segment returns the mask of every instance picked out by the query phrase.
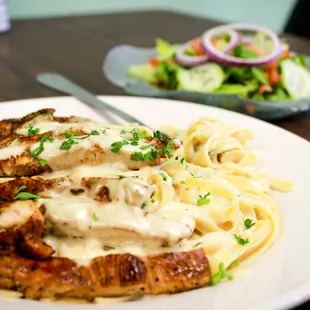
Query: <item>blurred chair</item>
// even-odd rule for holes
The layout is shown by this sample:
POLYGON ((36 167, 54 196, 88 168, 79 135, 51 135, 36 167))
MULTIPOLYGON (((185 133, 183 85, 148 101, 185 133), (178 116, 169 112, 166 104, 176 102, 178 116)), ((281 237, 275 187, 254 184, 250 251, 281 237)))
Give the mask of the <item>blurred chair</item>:
POLYGON ((297 0, 295 5, 293 8, 292 12, 284 29, 284 32, 299 36, 305 37, 309 39, 310 39, 310 0, 297 0))

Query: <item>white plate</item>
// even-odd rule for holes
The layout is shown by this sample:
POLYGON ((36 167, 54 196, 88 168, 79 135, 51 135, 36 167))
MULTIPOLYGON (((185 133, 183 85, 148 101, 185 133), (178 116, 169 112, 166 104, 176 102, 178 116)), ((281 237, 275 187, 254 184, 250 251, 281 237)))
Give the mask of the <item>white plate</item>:
MULTIPOLYGON (((102 97, 108 102, 135 116, 155 128, 167 123, 177 126, 184 127, 195 118, 202 116, 211 116, 232 124, 249 128, 254 132, 255 138, 250 146, 258 152, 261 168, 271 174, 285 178, 295 183, 296 189, 290 194, 274 194, 275 199, 280 208, 282 219, 282 228, 276 242, 265 254, 244 265, 245 269, 250 271, 232 281, 213 287, 204 288, 185 293, 158 297, 147 300, 113 305, 108 307, 115 310, 187 310, 191 309, 226 310, 236 309, 241 310, 263 310, 288 309, 310 298, 310 253, 309 249, 310 223, 310 143, 295 135, 267 123, 239 114, 215 108, 176 101, 128 97, 102 97)), ((83 104, 71 98, 55 98, 35 99, 5 103, 0 103, 0 118, 19 117, 36 110, 48 107, 57 108, 57 115, 69 115, 73 114, 100 120, 100 116, 83 104)), ((43 305, 38 302, 26 300, 10 300, 0 299, 0 309, 7 310, 23 310, 27 309, 36 310, 58 310, 62 309, 87 310, 99 307, 95 305, 75 305, 47 303, 43 305)))

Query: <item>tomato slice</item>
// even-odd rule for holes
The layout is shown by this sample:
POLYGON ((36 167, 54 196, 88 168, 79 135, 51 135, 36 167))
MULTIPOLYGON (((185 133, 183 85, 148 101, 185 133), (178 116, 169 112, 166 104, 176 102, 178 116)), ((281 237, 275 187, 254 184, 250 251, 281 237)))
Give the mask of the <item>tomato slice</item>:
POLYGON ((192 48, 195 54, 195 55, 199 56, 197 55, 204 55, 204 52, 202 48, 202 44, 200 39, 198 38, 194 40, 193 40, 192 44, 192 48))
POLYGON ((148 61, 151 66, 156 67, 158 66, 160 61, 156 58, 150 58, 152 59, 148 59, 150 60, 148 61))

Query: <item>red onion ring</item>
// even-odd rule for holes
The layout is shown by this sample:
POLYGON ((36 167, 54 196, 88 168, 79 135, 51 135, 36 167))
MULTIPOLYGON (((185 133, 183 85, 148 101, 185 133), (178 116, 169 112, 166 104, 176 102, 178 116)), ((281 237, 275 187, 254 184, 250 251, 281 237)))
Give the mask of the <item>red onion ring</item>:
POLYGON ((232 24, 216 27, 208 31, 203 34, 202 39, 203 46, 206 52, 213 60, 230 65, 237 66, 257 66, 265 64, 274 60, 278 58, 281 54, 282 50, 282 46, 280 40, 275 33, 267 28, 250 24, 236 23, 237 24, 232 24), (217 50, 213 45, 211 41, 212 37, 220 34, 227 33, 232 30, 248 30, 264 32, 270 37, 274 44, 274 48, 272 52, 268 55, 257 59, 241 59, 230 55, 226 55, 224 51, 217 50))
MULTIPOLYGON (((228 28, 226 32, 225 30, 225 34, 228 34, 230 36, 230 40, 228 44, 222 51, 224 54, 228 53, 237 47, 241 40, 241 37, 236 31, 229 29, 228 28)), ((203 48, 204 48, 204 44, 202 43, 203 48)), ((213 45, 212 42, 211 44, 213 45)), ((221 34, 223 34, 222 32, 221 34)))
MULTIPOLYGON (((193 39, 183 45, 181 48, 179 48, 176 54, 176 62, 181 65, 186 66, 197 66, 205 63, 209 61, 211 59, 210 58, 207 52, 205 55, 190 56, 185 54, 185 52, 188 48, 192 46, 193 39)), ((228 29, 225 33, 229 34, 230 36, 230 41, 226 47, 223 50, 224 53, 228 53, 236 47, 239 43, 241 38, 239 34, 235 31, 228 29)), ((204 50, 204 47, 202 43, 202 47, 204 50)))
POLYGON ((180 47, 176 53, 175 59, 177 63, 183 66, 198 66, 205 63, 209 61, 209 57, 208 55, 204 55, 190 56, 185 54, 185 52, 188 48, 192 46, 193 39, 183 45, 184 46, 180 47))

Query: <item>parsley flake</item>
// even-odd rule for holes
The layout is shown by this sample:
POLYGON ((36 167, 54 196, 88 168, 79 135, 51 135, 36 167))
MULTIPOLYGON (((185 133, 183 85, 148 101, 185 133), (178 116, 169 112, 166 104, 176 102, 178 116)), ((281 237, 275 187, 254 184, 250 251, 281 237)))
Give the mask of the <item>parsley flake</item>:
POLYGON ((144 159, 148 161, 149 162, 150 162, 154 161, 161 152, 160 150, 151 149, 151 150, 144 155, 144 159))
POLYGON ((237 260, 231 264, 228 269, 233 269, 239 266, 240 265, 240 261, 238 260, 237 260))
POLYGON ((14 200, 35 200, 39 199, 39 196, 33 194, 28 192, 25 192, 26 186, 24 185, 20 187, 19 187, 14 198, 14 200))
POLYGON ((202 178, 202 176, 195 176, 192 172, 188 171, 190 175, 194 178, 202 178))
POLYGON ((137 162, 142 161, 144 160, 144 156, 142 152, 133 152, 135 153, 131 154, 130 159, 137 162))
POLYGON ((63 141, 60 147, 60 150, 67 150, 71 149, 71 148, 74 144, 78 144, 77 142, 72 139, 68 139, 68 140, 63 141))
POLYGON ((97 130, 93 130, 92 132, 91 130, 91 135, 100 135, 100 134, 97 130))
POLYGON ((202 242, 199 242, 192 247, 195 248, 202 244, 202 242))
POLYGON ((164 150, 163 149, 164 154, 166 154, 168 158, 171 158, 172 157, 172 153, 174 149, 174 141, 171 139, 168 143, 164 150))
POLYGON ((141 150, 145 150, 153 146, 154 146, 154 144, 151 144, 147 145, 140 147, 141 150))
POLYGON ((76 135, 72 133, 68 130, 66 130, 64 135, 66 135, 64 136, 68 139, 76 137, 76 135))
POLYGON ((49 136, 50 135, 46 135, 42 137, 39 142, 39 147, 34 150, 31 152, 31 156, 34 158, 37 158, 44 150, 44 143, 47 141, 52 142, 50 143, 54 142, 54 141, 53 137, 49 136))
POLYGON ((233 278, 233 276, 227 273, 227 272, 224 267, 224 264, 222 263, 219 264, 219 269, 218 273, 214 274, 211 278, 210 284, 211 286, 219 284, 221 281, 222 280, 226 278, 229 280, 232 280, 233 278))
POLYGON ((244 222, 244 224, 246 228, 246 230, 249 229, 255 225, 255 224, 252 219, 247 218, 244 222))
POLYGON ((141 209, 144 209, 146 207, 147 203, 144 201, 141 206, 141 209))
POLYGON ((210 200, 209 196, 211 195, 209 191, 207 194, 203 196, 201 195, 199 195, 199 199, 197 201, 197 206, 201 206, 207 204, 211 203, 210 202, 210 200))
POLYGON ((163 137, 162 133, 160 131, 156 131, 153 133, 153 137, 156 138, 162 139, 163 137))
POLYGON ((39 128, 33 129, 33 125, 31 123, 28 128, 28 136, 32 136, 39 133, 40 131, 40 129, 39 128))
POLYGON ((92 214, 93 221, 98 222, 99 222, 99 218, 97 214, 95 213, 92 214))
POLYGON ((179 183, 181 184, 185 184, 185 181, 183 180, 179 183))
POLYGON ((161 178, 162 176, 163 181, 167 181, 167 176, 165 174, 161 173, 160 172, 161 178))
POLYGON ((126 176, 122 175, 118 175, 118 178, 121 179, 126 178, 126 176))
POLYGON ((47 164, 47 161, 43 159, 39 159, 39 164, 42 168, 43 167, 47 164))
POLYGON ((124 140, 120 141, 118 141, 111 144, 111 148, 112 146, 111 150, 114 154, 115 153, 119 152, 121 148, 125 145, 128 145, 129 143, 128 141, 124 140))
POLYGON ((249 239, 243 239, 241 236, 235 235, 234 236, 239 244, 241 245, 245 245, 249 243, 249 239))

